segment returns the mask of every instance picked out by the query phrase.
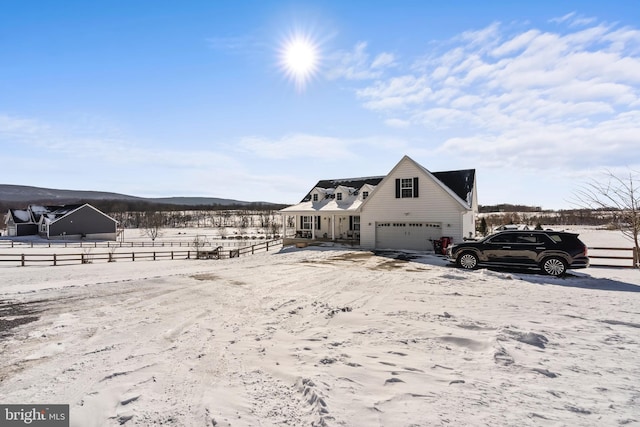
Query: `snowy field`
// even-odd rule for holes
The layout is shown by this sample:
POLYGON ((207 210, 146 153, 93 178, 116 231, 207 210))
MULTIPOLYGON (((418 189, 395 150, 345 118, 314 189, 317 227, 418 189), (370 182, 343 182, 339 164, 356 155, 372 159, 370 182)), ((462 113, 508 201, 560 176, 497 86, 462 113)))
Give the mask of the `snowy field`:
MULTIPOLYGON (((102 263, 56 267, 0 268, 0 351, 0 403, 63 403, 71 405, 71 426, 137 426, 160 425, 191 426, 464 426, 468 425, 551 426, 640 425, 640 272, 631 269, 595 268, 572 271, 568 277, 556 278, 534 273, 493 270, 462 271, 451 267, 439 256, 414 253, 374 253, 336 246, 310 247, 302 249, 291 248, 239 258, 213 261, 165 261, 102 263)), ((588 245, 613 245, 594 230, 580 235, 588 245)))

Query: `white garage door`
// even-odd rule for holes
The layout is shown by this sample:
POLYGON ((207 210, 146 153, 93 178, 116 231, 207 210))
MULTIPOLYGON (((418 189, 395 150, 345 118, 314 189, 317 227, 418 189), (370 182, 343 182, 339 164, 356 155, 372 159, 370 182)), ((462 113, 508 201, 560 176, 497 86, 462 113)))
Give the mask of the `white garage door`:
POLYGON ((381 222, 376 224, 376 248, 381 249, 397 249, 418 250, 422 251, 429 250, 433 250, 433 245, 432 240, 442 238, 442 232, 441 224, 437 223, 409 222, 381 222))

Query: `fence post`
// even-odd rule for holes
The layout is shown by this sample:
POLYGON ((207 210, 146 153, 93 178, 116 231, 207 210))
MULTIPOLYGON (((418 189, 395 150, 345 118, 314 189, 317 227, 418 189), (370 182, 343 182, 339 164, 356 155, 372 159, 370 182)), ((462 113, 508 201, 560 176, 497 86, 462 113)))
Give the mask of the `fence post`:
POLYGON ((187 259, 190 259, 190 251, 187 251, 187 259))
POLYGON ((135 261, 135 252, 132 252, 132 262, 135 261))
POLYGON ((85 253, 81 254, 81 264, 85 264, 84 254, 85 253))
POLYGON ((53 255, 53 266, 56 266, 57 264, 57 258, 55 252, 53 255))
POLYGON ((252 245, 251 248, 251 252, 252 256, 254 254, 255 246, 256 245, 252 245))
POLYGON ((174 258, 174 253, 175 252, 171 251, 171 260, 175 259, 174 258))
POLYGON ((23 266, 24 268, 25 264, 25 256, 23 253, 21 256, 21 266, 23 266))
POLYGON ((638 248, 637 247, 633 247, 633 268, 638 268, 640 263, 639 255, 640 255, 638 252, 638 248))
POLYGON ((153 255, 153 259, 155 262, 156 258, 156 253, 154 250, 153 255))
POLYGON ((266 251, 270 250, 269 249, 269 243, 267 240, 266 245, 266 251))

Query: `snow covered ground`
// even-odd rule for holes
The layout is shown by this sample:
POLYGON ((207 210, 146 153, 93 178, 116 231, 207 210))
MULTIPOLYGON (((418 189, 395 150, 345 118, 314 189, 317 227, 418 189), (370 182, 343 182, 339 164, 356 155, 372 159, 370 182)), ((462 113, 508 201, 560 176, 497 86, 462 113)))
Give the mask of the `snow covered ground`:
POLYGON ((534 273, 487 270, 465 271, 452 268, 441 256, 413 253, 374 253, 336 246, 310 247, 302 249, 291 248, 234 259, 207 261, 120 262, 54 267, 0 268, 0 403, 65 403, 71 405, 71 426, 131 425, 226 426, 325 425, 329 426, 540 425, 640 425, 640 271, 629 269, 595 268, 574 271, 563 279, 534 273))

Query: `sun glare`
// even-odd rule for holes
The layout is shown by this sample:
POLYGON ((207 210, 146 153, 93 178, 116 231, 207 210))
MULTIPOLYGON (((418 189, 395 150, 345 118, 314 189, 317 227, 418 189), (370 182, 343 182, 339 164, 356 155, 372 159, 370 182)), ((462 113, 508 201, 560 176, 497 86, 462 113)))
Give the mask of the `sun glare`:
POLYGON ((286 41, 282 47, 280 56, 281 66, 288 78, 293 80, 298 90, 303 90, 308 82, 314 75, 317 72, 319 60, 319 53, 316 45, 310 38, 298 34, 286 41))

